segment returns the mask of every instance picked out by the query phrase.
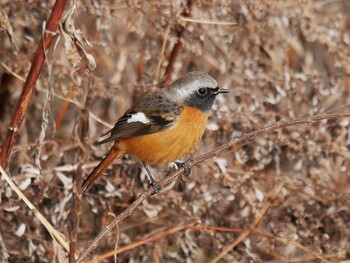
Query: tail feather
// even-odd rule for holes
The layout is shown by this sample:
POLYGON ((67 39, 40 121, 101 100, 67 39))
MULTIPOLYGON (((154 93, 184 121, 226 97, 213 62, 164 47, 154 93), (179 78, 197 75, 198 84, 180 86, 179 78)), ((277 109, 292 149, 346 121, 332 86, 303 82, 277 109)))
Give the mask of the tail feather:
POLYGON ((113 163, 115 159, 122 157, 123 155, 120 150, 114 147, 112 147, 106 156, 90 174, 85 180, 82 185, 81 190, 82 194, 83 193, 88 190, 98 177, 113 163))

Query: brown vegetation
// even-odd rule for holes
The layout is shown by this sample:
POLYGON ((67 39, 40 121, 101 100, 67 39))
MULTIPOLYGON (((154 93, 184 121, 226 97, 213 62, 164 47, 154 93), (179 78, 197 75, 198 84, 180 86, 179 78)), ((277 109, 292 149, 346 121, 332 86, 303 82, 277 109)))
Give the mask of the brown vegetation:
MULTIPOLYGON (((0 6, 0 143, 1 149, 0 162, 7 172, 0 169, 0 262, 74 262, 83 250, 100 261, 137 262, 299 262, 337 261, 350 259, 350 133, 349 107, 350 73, 350 4, 348 0, 283 0, 181 1, 69 1, 57 30, 48 22, 56 1, 5 1, 0 6), (81 197, 78 190, 82 180, 104 155, 109 147, 95 145, 96 140, 111 127, 120 115, 147 89, 161 88, 185 73, 196 69, 214 76, 222 87, 232 89, 230 94, 218 98, 210 114, 208 128, 201 142, 191 156, 193 165, 191 176, 184 178, 170 166, 155 167, 156 175, 166 189, 153 197, 140 162, 130 157, 116 161, 105 176, 81 197), (31 67, 40 71, 41 58, 45 59, 40 75, 29 101, 21 93, 31 67), (48 47, 39 59, 33 52, 44 45, 48 47), (53 37, 51 45, 45 41, 46 37, 53 37), (91 242, 97 246, 92 250, 91 242)), ((59 21, 59 14, 51 22, 59 21)))

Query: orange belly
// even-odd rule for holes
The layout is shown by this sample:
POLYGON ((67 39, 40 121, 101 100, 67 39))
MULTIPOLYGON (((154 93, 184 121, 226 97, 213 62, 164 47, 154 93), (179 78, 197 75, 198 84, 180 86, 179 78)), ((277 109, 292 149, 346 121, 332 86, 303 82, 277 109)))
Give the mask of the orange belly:
POLYGON ((156 133, 123 140, 117 143, 117 147, 123 152, 134 156, 140 160, 151 164, 173 162, 189 152, 197 145, 204 133, 207 121, 207 114, 197 109, 188 106, 184 106, 184 109, 176 124, 172 127, 163 131, 156 133))

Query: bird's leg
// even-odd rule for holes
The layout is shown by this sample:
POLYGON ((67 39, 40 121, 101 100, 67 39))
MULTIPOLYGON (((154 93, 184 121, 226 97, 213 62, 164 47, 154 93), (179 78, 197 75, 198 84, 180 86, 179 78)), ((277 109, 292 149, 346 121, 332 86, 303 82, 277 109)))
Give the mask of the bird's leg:
POLYGON ((178 169, 183 168, 184 168, 184 172, 185 172, 184 176, 189 176, 191 172, 191 167, 189 163, 193 162, 192 161, 192 159, 187 160, 186 162, 182 162, 176 161, 175 163, 178 168, 178 169))
POLYGON ((150 184, 149 183, 148 188, 151 187, 153 187, 154 191, 154 194, 156 194, 161 190, 161 186, 157 183, 150 170, 148 166, 145 162, 142 162, 142 163, 146 170, 150 184))

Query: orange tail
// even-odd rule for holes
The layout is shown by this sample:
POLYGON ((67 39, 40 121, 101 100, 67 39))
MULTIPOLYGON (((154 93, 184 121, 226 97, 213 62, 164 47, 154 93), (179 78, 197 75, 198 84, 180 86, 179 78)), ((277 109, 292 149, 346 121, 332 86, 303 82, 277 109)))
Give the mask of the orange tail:
POLYGON ((122 152, 114 146, 110 149, 110 150, 106 156, 90 174, 85 180, 82 185, 81 189, 81 193, 83 193, 88 190, 97 178, 112 164, 114 160, 123 156, 122 152))

